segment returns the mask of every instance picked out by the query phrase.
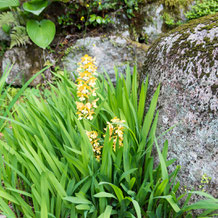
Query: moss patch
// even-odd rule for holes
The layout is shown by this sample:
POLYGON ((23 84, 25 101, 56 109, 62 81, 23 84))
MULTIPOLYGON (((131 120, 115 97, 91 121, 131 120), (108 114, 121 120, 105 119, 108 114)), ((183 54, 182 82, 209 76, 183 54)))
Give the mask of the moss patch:
POLYGON ((193 3, 193 0, 162 0, 162 4, 163 3, 165 7, 172 9, 173 8, 185 7, 189 6, 192 1, 193 3))
POLYGON ((187 31, 194 32, 194 30, 199 24, 203 24, 206 25, 199 30, 203 30, 204 29, 209 30, 213 28, 218 26, 218 21, 217 23, 218 17, 218 13, 215 13, 217 14, 207 16, 192 20, 170 31, 167 35, 169 35, 175 33, 181 33, 181 34, 187 31))
POLYGON ((215 36, 212 40, 208 36, 203 38, 199 42, 198 38, 194 39, 188 39, 190 35, 206 30, 207 32, 214 28, 218 26, 218 12, 217 14, 204 17, 191 21, 172 30, 168 33, 164 34, 153 43, 148 51, 147 59, 145 63, 143 68, 144 72, 148 72, 151 65, 154 66, 154 64, 160 65, 160 60, 157 60, 157 56, 161 57, 161 61, 165 64, 168 60, 172 66, 176 66, 183 70, 183 72, 189 74, 189 70, 194 72, 198 72, 198 65, 200 65, 195 62, 200 60, 207 60, 201 62, 202 69, 206 70, 206 72, 203 72, 199 75, 195 75, 196 77, 201 78, 205 76, 208 77, 209 75, 206 69, 214 67, 214 63, 215 65, 213 50, 214 52, 214 46, 218 40, 215 36), (169 44, 172 39, 172 45, 169 44), (170 51, 166 50, 170 47, 170 51), (166 39, 168 42, 164 43, 166 39), (196 29, 197 25, 199 27, 196 29))

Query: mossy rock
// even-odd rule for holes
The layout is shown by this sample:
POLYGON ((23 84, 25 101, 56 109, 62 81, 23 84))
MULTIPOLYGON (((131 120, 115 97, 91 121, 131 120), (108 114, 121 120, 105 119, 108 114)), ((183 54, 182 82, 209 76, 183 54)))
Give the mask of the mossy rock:
POLYGON ((218 132, 217 128, 218 124, 217 114, 218 106, 217 92, 218 82, 217 78, 218 66, 218 14, 215 14, 197 19, 181 26, 162 36, 157 40, 153 44, 148 51, 143 69, 144 72, 143 79, 148 73, 150 78, 150 87, 154 88, 161 82, 161 91, 159 101, 160 114, 159 125, 161 132, 166 130, 170 127, 177 123, 178 124, 166 137, 169 141, 169 154, 170 158, 178 158, 178 164, 182 166, 181 172, 179 177, 181 185, 200 190, 204 189, 214 195, 214 197, 218 197, 218 154, 217 141, 218 132), (208 184, 201 184, 201 177, 205 174, 212 178, 208 184))

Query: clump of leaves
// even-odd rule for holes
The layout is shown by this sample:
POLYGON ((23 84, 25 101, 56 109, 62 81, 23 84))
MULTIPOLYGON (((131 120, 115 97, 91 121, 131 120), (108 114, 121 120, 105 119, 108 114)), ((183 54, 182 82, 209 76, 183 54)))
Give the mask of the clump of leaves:
POLYGON ((15 46, 23 46, 27 44, 28 43, 30 43, 29 38, 27 34, 26 29, 24 26, 15 26, 11 31, 11 32, 10 36, 11 40, 10 48, 13 48, 15 46))
POLYGON ((30 41, 25 28, 20 21, 20 11, 18 10, 16 11, 10 11, 4 12, 0 14, 0 28, 2 28, 5 33, 10 35, 11 42, 10 43, 10 48, 12 48, 16 46, 20 46, 25 45, 28 43, 30 43, 30 41))
MULTIPOLYGON (((218 200, 203 192, 187 192, 179 196, 175 195, 180 185, 175 179, 179 171, 179 165, 172 173, 168 173, 168 168, 175 160, 167 160, 168 141, 165 142, 161 152, 156 135, 158 116, 156 109, 160 87, 158 86, 145 114, 146 96, 148 85, 148 77, 139 89, 137 78, 137 71, 135 66, 132 75, 128 66, 126 72, 126 79, 116 71, 116 86, 112 83, 108 75, 101 75, 95 82, 98 101, 92 119, 86 119, 78 120, 77 108, 79 84, 75 84, 66 72, 62 75, 57 75, 57 81, 56 86, 50 84, 50 97, 45 99, 30 94, 27 99, 16 108, 16 112, 10 119, 12 129, 5 129, 4 134, 5 142, 0 141, 0 155, 4 157, 0 159, 0 211, 12 218, 23 215, 27 217, 94 217, 149 217, 182 217, 194 209, 206 209, 204 216, 210 215, 218 206, 218 200), (122 146, 120 146, 119 139, 111 136, 111 120, 113 124, 114 134, 120 134, 118 130, 114 125, 122 125, 122 146), (194 204, 187 205, 192 194, 200 194, 207 198, 194 204), (92 142, 94 140, 102 146, 102 151, 99 158, 94 155, 92 142), (155 167, 152 149, 156 149, 159 159, 159 164, 155 167), (185 203, 180 205, 181 198, 186 198, 185 203), (90 134, 94 132, 94 137, 90 134)), ((92 66, 87 65, 83 75, 85 79, 92 66)), ((82 91, 87 87, 84 80, 82 91)))
POLYGON ((178 21, 176 22, 174 18, 168 13, 165 12, 163 15, 163 19, 165 23, 169 28, 173 28, 182 24, 182 21, 178 21))
POLYGON ((169 8, 169 9, 173 8, 186 7, 192 2, 194 1, 192 0, 162 0, 163 3, 165 7, 169 8))
POLYGON ((74 26, 79 29, 83 29, 88 26, 95 26, 99 25, 104 26, 112 22, 111 15, 110 17, 111 12, 115 12, 115 14, 118 10, 120 12, 122 11, 127 17, 131 19, 134 15, 135 11, 139 10, 138 9, 138 5, 143 2, 139 0, 133 0, 129 1, 123 0, 104 0, 106 1, 99 0, 88 1, 90 0, 83 1, 80 1, 76 0, 73 5, 70 3, 66 5, 66 12, 62 15, 58 17, 58 23, 64 27, 70 26, 74 26))
MULTIPOLYGON (((49 68, 47 67, 38 72, 24 84, 22 88, 18 90, 11 87, 11 83, 10 85, 7 85, 6 81, 8 77, 13 66, 9 67, 8 65, 0 78, 0 116, 4 116, 6 119, 6 116, 10 116, 14 113, 11 111, 19 98, 24 92, 25 90, 35 78, 47 69, 49 68)), ((5 125, 5 121, 4 119, 0 119, 0 132, 4 129, 5 125)), ((2 179, 1 177, 0 175, 0 179, 2 179)))
POLYGON ((193 5, 190 11, 185 14, 185 15, 189 20, 198 18, 204 16, 212 14, 216 14, 214 13, 218 12, 218 1, 216 0, 197 0, 195 5, 193 5))
POLYGON ((19 8, 20 4, 19 0, 10 0, 4 1, 0 0, 0 10, 10 10, 12 11, 3 12, 0 17, 0 26, 6 33, 10 34, 11 40, 11 47, 24 45, 30 43, 30 39, 38 46, 44 49, 51 43, 54 38, 56 30, 55 29, 55 24, 50 20, 43 20, 39 21, 39 16, 49 5, 52 2, 47 0, 34 1, 36 0, 26 1, 22 4, 22 9, 19 8))

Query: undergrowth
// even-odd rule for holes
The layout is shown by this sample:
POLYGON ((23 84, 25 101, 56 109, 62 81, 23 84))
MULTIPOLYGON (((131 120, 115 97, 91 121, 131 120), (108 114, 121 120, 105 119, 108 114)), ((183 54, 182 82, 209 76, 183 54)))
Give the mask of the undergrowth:
POLYGON ((4 158, 0 158, 0 212, 11 218, 20 217, 39 217, 43 218, 52 217, 98 217, 102 218, 113 217, 192 217, 191 210, 196 209, 205 209, 201 216, 209 216, 218 206, 218 200, 203 192, 186 192, 179 196, 177 194, 180 184, 176 179, 180 169, 178 165, 173 172, 169 173, 168 168, 176 159, 167 160, 168 143, 166 140, 161 151, 157 140, 162 136, 156 136, 157 122, 159 113, 156 109, 160 86, 157 88, 149 105, 146 99, 148 84, 148 77, 139 89, 137 78, 137 71, 135 66, 132 75, 128 66, 126 70, 126 78, 115 69, 116 85, 113 85, 108 74, 96 76, 96 68, 94 59, 86 55, 80 63, 75 83, 66 71, 63 76, 56 74, 57 85, 50 84, 49 94, 46 98, 30 94, 26 100, 15 106, 13 115, 8 113, 8 118, 1 116, 3 121, 10 121, 12 128, 4 128, 4 141, 0 141, 0 155, 4 158), (203 195, 205 199, 193 204, 188 203, 192 194, 203 195), (153 156, 152 149, 157 149, 158 157, 153 156), (153 161, 159 157, 159 164, 155 167, 153 161), (145 104, 148 109, 145 114, 145 104), (180 204, 182 198, 184 203, 180 204))

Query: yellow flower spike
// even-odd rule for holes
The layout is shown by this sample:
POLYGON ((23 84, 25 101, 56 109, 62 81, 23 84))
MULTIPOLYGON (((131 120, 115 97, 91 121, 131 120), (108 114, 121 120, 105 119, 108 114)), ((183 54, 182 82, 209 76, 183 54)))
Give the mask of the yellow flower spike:
MULTIPOLYGON (((107 122, 107 123, 109 130, 110 140, 113 139, 113 149, 115 152, 116 148, 117 140, 118 138, 119 146, 122 147, 123 145, 123 134, 124 128, 122 125, 122 123, 126 122, 123 120, 118 119, 120 118, 115 117, 112 120, 111 118, 111 122, 107 122)), ((106 130, 108 128, 105 128, 105 132, 106 130)), ((105 138, 105 135, 104 136, 105 138)))
POLYGON ((91 57, 86 54, 81 58, 81 62, 78 63, 79 67, 77 69, 78 74, 79 72, 79 76, 77 80, 76 79, 77 85, 77 96, 80 102, 84 102, 84 105, 79 105, 77 102, 77 108, 78 112, 77 113, 80 119, 87 119, 92 120, 93 118, 94 112, 94 108, 97 108, 97 104, 95 103, 99 100, 97 99, 92 100, 93 98, 92 96, 96 97, 96 87, 95 89, 96 81, 96 77, 92 75, 94 75, 97 69, 96 65, 95 64, 95 58, 91 57))
POLYGON ((100 139, 96 137, 98 137, 98 133, 95 131, 86 131, 86 133, 89 139, 91 144, 92 144, 92 148, 95 156, 98 161, 100 161, 101 155, 101 150, 103 146, 100 146, 99 140, 100 139))

